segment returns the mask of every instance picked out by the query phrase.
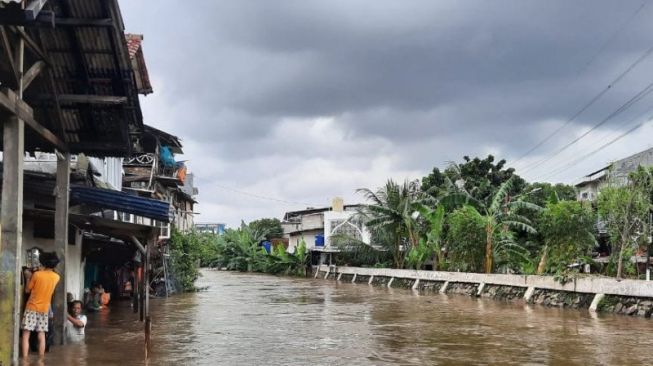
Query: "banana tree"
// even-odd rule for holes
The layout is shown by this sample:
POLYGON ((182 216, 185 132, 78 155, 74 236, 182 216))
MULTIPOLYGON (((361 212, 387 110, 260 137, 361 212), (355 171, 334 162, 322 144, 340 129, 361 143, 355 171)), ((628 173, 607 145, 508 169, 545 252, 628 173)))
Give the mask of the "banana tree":
POLYGON ((436 209, 432 209, 426 206, 420 206, 418 210, 421 216, 425 219, 428 224, 428 229, 425 240, 425 246, 430 249, 431 255, 434 255, 434 270, 440 270, 444 267, 445 261, 442 251, 442 245, 441 247, 444 223, 445 211, 443 205, 438 205, 436 209))
POLYGON ((519 200, 511 200, 509 193, 513 186, 514 179, 512 177, 501 185, 497 192, 491 198, 488 203, 475 199, 467 191, 461 190, 448 196, 448 201, 463 201, 477 211, 484 221, 485 235, 485 248, 484 269, 486 273, 492 273, 494 269, 495 258, 512 258, 514 253, 524 252, 514 240, 510 230, 519 230, 534 234, 537 232, 529 218, 517 213, 524 210, 541 211, 541 207, 531 203, 519 200), (501 245, 495 247, 497 243, 501 245))

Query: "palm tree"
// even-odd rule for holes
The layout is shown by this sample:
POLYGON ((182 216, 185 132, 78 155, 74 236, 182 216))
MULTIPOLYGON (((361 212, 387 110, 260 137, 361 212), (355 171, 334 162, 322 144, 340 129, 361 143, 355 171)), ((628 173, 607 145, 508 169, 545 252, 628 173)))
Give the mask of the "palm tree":
POLYGON ((363 206, 361 213, 366 219, 365 225, 371 230, 376 231, 380 235, 389 238, 392 244, 393 257, 396 267, 403 269, 406 251, 419 245, 419 238, 416 212, 424 198, 418 181, 405 181, 400 185, 389 179, 386 184, 375 192, 365 188, 356 191, 362 193, 370 204, 363 206))

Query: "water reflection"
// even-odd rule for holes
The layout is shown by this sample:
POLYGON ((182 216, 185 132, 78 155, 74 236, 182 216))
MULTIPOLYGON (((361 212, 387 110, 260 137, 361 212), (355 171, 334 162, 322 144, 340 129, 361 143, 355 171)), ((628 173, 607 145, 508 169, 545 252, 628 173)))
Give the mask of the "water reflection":
MULTIPOLYGON (((267 276, 207 271, 198 285, 211 287, 205 292, 153 300, 153 352, 148 364, 157 365, 392 365, 500 364, 504 365, 647 364, 649 359, 642 351, 652 348, 653 342, 649 336, 651 321, 610 315, 591 316, 588 312, 556 309, 454 295, 415 295, 412 291, 322 280, 292 279, 267 276)), ((143 365, 143 328, 127 304, 113 306, 110 313, 90 314, 86 345, 58 347, 46 358, 46 365, 143 365)))

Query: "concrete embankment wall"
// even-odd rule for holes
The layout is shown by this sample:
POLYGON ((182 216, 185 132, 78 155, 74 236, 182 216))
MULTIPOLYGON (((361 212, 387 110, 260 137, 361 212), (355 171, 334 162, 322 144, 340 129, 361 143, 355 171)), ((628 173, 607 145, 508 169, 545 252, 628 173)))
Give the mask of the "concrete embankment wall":
POLYGON ((618 281, 613 278, 590 276, 574 278, 563 284, 555 280, 552 276, 489 274, 374 268, 323 266, 313 268, 314 277, 357 283, 396 288, 409 288, 417 291, 452 294, 460 294, 507 300, 519 300, 549 306, 565 307, 648 317, 653 313, 653 281, 627 280, 618 281))

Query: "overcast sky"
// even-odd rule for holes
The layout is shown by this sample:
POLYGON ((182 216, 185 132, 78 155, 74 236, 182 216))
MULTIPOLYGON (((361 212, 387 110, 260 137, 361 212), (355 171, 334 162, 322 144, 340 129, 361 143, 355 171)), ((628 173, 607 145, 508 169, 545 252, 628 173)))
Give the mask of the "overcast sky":
POLYGON ((653 95, 646 96, 553 158, 554 153, 602 121, 653 81, 653 56, 644 59, 590 107, 525 159, 517 159, 563 124, 653 46, 653 4, 644 6, 642 1, 523 1, 374 1, 170 0, 121 0, 127 32, 144 34, 144 51, 155 93, 141 99, 146 123, 182 137, 185 154, 200 190, 198 222, 224 222, 231 226, 260 217, 281 217, 284 212, 312 205, 327 206, 333 196, 344 196, 346 203, 360 202, 356 188, 381 186, 389 177, 398 180, 421 178, 435 166, 445 168, 448 161, 461 161, 463 155, 505 157, 528 180, 572 183, 613 160, 653 147, 652 133, 653 95), (590 153, 642 122, 643 126, 594 154, 590 153))

